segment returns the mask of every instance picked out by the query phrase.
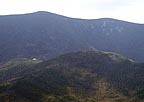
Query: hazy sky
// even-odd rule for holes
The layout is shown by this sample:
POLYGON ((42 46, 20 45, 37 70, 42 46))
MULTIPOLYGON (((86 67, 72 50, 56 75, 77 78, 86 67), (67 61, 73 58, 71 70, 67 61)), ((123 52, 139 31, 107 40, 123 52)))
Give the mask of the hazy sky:
POLYGON ((91 19, 104 18, 112 18, 129 21, 139 23, 144 23, 144 0, 0 0, 0 15, 15 14, 20 14, 33 12, 38 11, 47 11, 63 15, 70 17, 77 18, 91 19))

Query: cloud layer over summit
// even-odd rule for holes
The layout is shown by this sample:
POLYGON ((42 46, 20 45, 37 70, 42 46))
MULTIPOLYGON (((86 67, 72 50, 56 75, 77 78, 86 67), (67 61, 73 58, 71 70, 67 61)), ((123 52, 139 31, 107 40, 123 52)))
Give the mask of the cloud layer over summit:
POLYGON ((38 11, 47 11, 70 17, 77 18, 89 19, 104 18, 113 18, 128 21, 138 23, 144 23, 144 12, 143 14, 144 6, 144 0, 0 0, 0 15, 17 14, 28 13, 38 11))

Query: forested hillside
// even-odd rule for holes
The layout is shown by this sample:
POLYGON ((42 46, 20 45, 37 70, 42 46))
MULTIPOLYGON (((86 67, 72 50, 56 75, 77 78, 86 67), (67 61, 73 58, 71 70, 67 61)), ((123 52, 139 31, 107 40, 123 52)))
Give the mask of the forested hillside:
MULTIPOLYGON (((11 76, 3 81, 0 85, 0 101, 5 102, 143 102, 144 96, 144 75, 143 77, 144 69, 144 63, 139 63, 125 57, 119 54, 110 52, 96 51, 80 51, 78 52, 68 53, 47 61, 42 62, 36 61, 37 62, 32 61, 20 62, 11 68, 7 66, 0 68, 1 69, 10 69, 3 72, 6 77, 11 72, 13 68, 17 73, 22 73, 17 76, 11 76), (23 71, 17 71, 21 68, 16 68, 20 65, 24 65, 22 69, 26 69, 23 71)), ((0 75, 2 74, 0 70, 0 75)))

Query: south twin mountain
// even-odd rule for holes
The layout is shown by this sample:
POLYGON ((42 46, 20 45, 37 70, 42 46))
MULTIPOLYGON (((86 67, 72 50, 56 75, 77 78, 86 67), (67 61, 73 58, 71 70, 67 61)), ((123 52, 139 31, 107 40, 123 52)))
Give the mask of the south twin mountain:
POLYGON ((95 19, 90 20, 70 18, 47 12, 40 11, 38 12, 28 14, 14 15, 0 16, 0 86, 0 102, 144 102, 144 40, 144 25, 109 18, 95 19))
POLYGON ((62 16, 46 12, 37 12, 29 14, 16 15, 0 16, 0 61, 6 61, 13 58, 22 57, 29 57, 48 58, 52 58, 64 53, 73 51, 82 50, 96 50, 94 49, 100 50, 116 52, 133 59, 137 61, 144 61, 144 53, 143 55, 144 49, 144 24, 138 24, 107 18, 97 19, 91 20, 75 19, 62 16))

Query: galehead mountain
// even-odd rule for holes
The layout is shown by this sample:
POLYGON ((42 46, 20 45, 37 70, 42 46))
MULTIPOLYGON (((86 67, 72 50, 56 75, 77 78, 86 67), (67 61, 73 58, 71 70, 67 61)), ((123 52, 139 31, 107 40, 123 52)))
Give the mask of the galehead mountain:
POLYGON ((28 59, 16 60, 7 63, 0 66, 0 76, 5 75, 0 80, 0 102, 144 102, 144 75, 143 77, 144 70, 144 63, 139 63, 125 57, 116 53, 99 51, 80 51, 78 52, 74 52, 65 54, 50 60, 42 62, 40 61, 33 61, 28 59))
POLYGON ((54 14, 48 12, 44 12, 40 11, 42 12, 37 12, 29 14, 15 15, 0 16, 0 61, 4 61, 9 60, 14 58, 27 57, 51 58, 67 52, 81 50, 91 50, 93 49, 117 52, 135 60, 140 61, 144 61, 144 53, 143 55, 144 49, 144 24, 137 24, 108 18, 96 19, 91 20, 77 19, 70 18, 54 14))

